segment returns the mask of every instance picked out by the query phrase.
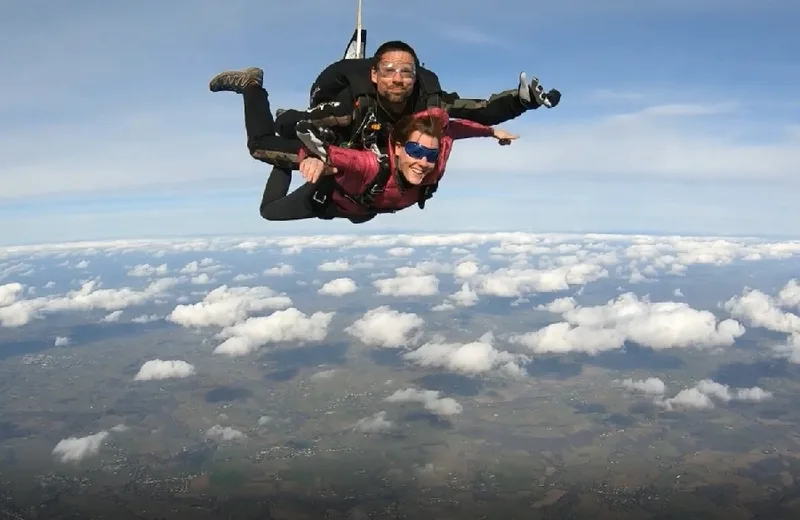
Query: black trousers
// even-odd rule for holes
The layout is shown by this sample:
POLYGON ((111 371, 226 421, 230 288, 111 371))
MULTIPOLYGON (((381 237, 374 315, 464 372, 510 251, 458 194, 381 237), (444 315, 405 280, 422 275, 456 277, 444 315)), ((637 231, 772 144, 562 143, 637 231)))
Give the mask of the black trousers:
POLYGON ((291 139, 276 135, 276 125, 271 110, 267 93, 262 87, 251 85, 244 89, 243 93, 245 126, 247 135, 247 146, 252 157, 272 165, 284 168, 297 169, 298 154, 303 144, 296 138, 291 139))
POLYGON ((317 185, 307 182, 291 193, 288 193, 291 181, 292 170, 274 166, 266 183, 260 206, 260 214, 264 219, 272 221, 283 221, 300 220, 312 218, 328 219, 341 218, 346 218, 356 225, 373 219, 377 214, 359 215, 355 216, 343 213, 336 206, 328 205, 322 214, 314 210, 310 203, 310 198, 317 185))
POLYGON ((267 92, 262 87, 252 86, 243 91, 245 123, 248 147, 254 157, 274 165, 266 184, 260 206, 261 218, 272 221, 285 221, 318 218, 328 219, 335 218, 347 218, 354 223, 364 223, 374 218, 375 214, 355 216, 344 214, 334 206, 328 206, 323 214, 314 211, 310 203, 311 194, 316 188, 316 184, 306 183, 289 194, 292 177, 292 170, 296 169, 297 155, 302 145, 300 141, 280 137, 275 134, 275 124, 269 104, 267 92), (269 159, 255 156, 259 153, 270 154, 269 159))

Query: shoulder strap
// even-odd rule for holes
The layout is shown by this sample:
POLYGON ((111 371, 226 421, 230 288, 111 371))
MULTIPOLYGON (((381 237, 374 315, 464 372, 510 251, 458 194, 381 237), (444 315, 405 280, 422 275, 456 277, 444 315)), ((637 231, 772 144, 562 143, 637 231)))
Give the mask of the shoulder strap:
POLYGON ((364 190, 358 197, 360 203, 366 207, 370 207, 375 197, 383 193, 388 182, 391 176, 391 172, 388 155, 383 155, 378 157, 379 164, 379 168, 375 178, 364 190))
POLYGON ((426 97, 426 106, 429 108, 444 108, 445 104, 439 92, 426 97))
POLYGON ((372 96, 362 95, 356 99, 352 118, 353 122, 353 131, 349 140, 350 144, 356 144, 358 148, 370 149, 376 144, 374 137, 381 126, 373 127, 373 125, 380 125, 375 116, 375 112, 377 108, 377 102, 372 96))
MULTIPOLYGON (((375 197, 383 193, 391 175, 388 156, 384 155, 378 157, 379 163, 379 168, 375 177, 363 190, 360 194, 355 195, 345 192, 343 188, 337 183, 334 187, 338 193, 351 201, 368 209, 376 211, 371 207, 375 197)), ((394 212, 394 210, 382 210, 379 212, 394 212)))
POLYGON ((424 95, 431 95, 439 93, 443 91, 437 75, 432 71, 424 67, 418 67, 417 78, 420 85, 420 88, 424 95))
POLYGON ((424 209, 426 203, 428 199, 432 198, 434 193, 437 191, 438 187, 439 181, 432 184, 423 186, 420 192, 419 199, 417 203, 420 209, 424 209))
POLYGON ((369 93, 372 86, 369 76, 370 59, 343 59, 328 65, 317 77, 311 87, 309 106, 313 107, 322 102, 335 100, 341 91, 347 88, 351 89, 355 97, 369 93))

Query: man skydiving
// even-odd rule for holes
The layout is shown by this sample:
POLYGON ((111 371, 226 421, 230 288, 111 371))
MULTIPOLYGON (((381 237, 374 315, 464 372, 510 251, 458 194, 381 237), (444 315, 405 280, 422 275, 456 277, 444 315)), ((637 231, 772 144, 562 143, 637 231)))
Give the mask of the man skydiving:
MULTIPOLYGON (((252 157, 274 166, 267 181, 260 206, 260 215, 267 220, 285 220, 286 216, 272 203, 287 196, 291 184, 292 170, 298 169, 298 154, 303 146, 296 133, 296 126, 301 122, 323 129, 328 143, 339 146, 371 149, 378 154, 386 154, 385 147, 393 125, 404 116, 432 108, 443 108, 451 117, 469 120, 490 127, 515 118, 527 111, 544 106, 551 108, 559 105, 561 94, 556 90, 545 92, 535 77, 529 84, 524 73, 520 74, 519 87, 491 96, 488 100, 462 99, 456 94, 443 91, 435 74, 421 66, 414 50, 404 42, 392 41, 380 45, 372 59, 339 61, 326 68, 315 81, 311 93, 311 107, 306 110, 287 110, 280 115, 276 124, 271 111, 267 93, 263 86, 263 70, 258 68, 222 72, 212 79, 209 86, 212 92, 226 91, 240 93, 243 97, 248 149, 252 157)), ((350 219, 356 224, 368 219, 350 219)))
POLYGON ((341 60, 327 67, 314 82, 311 92, 311 107, 306 110, 286 110, 273 120, 267 93, 263 88, 263 70, 258 68, 222 72, 210 81, 211 92, 229 91, 243 94, 248 149, 254 158, 284 168, 297 169, 297 154, 301 146, 294 129, 299 121, 306 121, 330 130, 332 144, 369 148, 385 142, 392 125, 405 115, 436 107, 445 109, 450 117, 470 120, 487 126, 497 125, 543 105, 549 108, 559 105, 561 94, 556 90, 544 92, 536 77, 529 83, 522 72, 518 87, 492 96, 488 99, 460 99, 458 94, 443 91, 435 74, 421 65, 414 49, 402 41, 390 41, 380 46, 372 59, 341 60))

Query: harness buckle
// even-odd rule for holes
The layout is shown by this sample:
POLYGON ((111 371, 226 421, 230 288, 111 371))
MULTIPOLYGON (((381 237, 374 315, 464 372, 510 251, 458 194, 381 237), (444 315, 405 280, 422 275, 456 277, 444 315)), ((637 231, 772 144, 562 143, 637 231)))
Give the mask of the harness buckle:
POLYGON ((319 189, 318 189, 313 192, 311 197, 314 202, 316 202, 321 205, 324 205, 328 198, 328 195, 324 194, 321 194, 319 189))

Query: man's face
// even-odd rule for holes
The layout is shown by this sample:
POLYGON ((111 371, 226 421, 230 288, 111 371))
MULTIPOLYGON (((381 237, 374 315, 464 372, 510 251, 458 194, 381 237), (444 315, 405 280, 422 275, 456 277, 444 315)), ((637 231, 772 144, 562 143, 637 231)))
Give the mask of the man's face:
POLYGON ((405 101, 412 94, 416 78, 416 71, 414 59, 410 53, 402 51, 390 51, 384 53, 376 67, 371 70, 371 81, 375 83, 378 94, 390 102, 397 103, 405 101))

